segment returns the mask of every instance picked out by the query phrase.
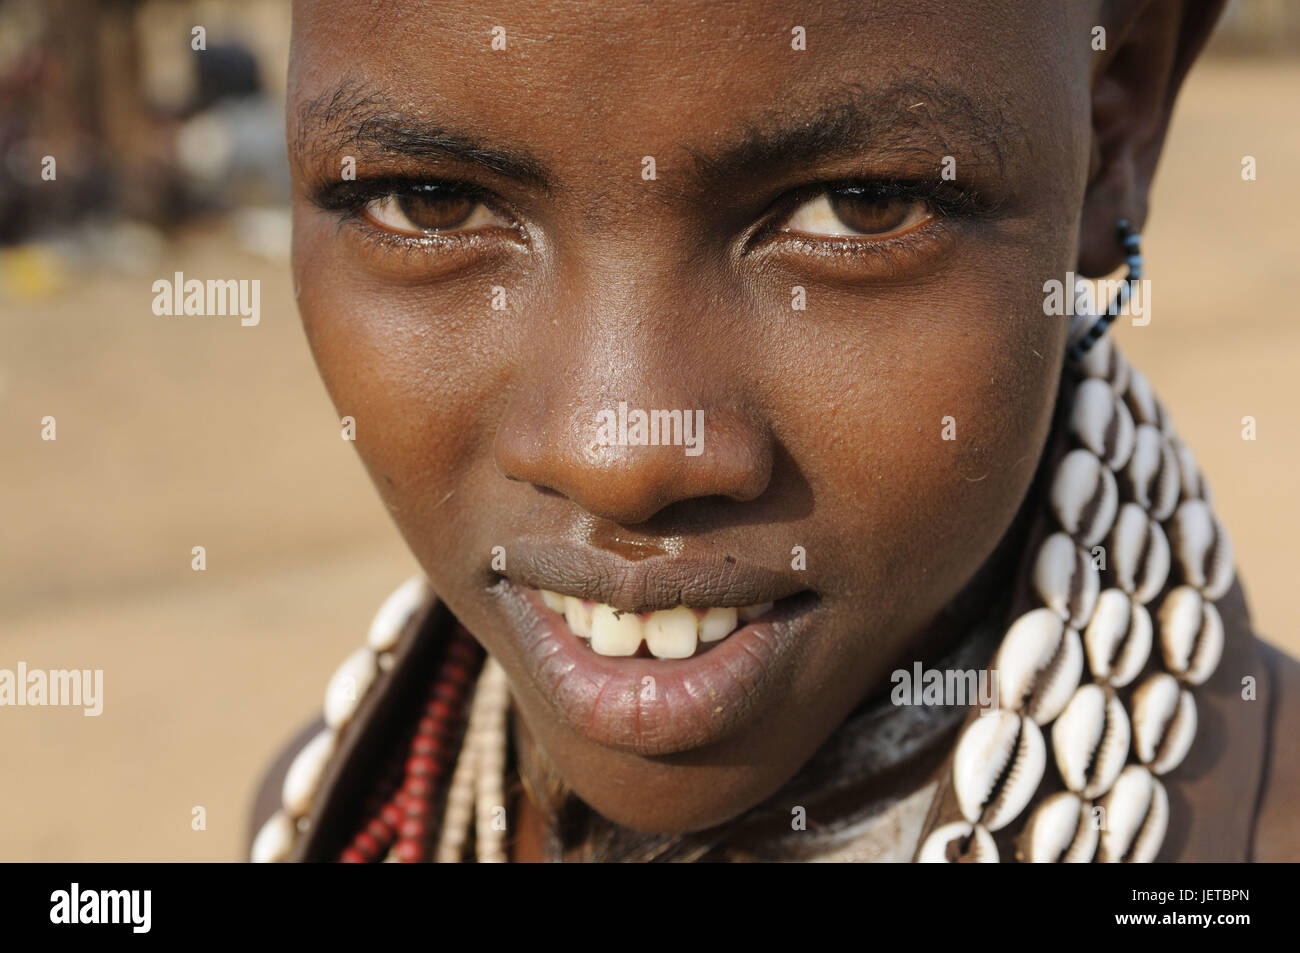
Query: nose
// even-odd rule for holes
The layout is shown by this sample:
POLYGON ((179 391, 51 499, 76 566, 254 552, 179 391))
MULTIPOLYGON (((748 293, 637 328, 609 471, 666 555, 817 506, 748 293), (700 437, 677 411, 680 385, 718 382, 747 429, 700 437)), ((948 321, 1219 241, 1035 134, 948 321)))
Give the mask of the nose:
POLYGON ((693 342, 638 321, 622 323, 567 338, 568 346, 536 348, 528 371, 517 380, 494 441, 495 466, 508 479, 527 482, 562 495, 592 516, 626 525, 643 523, 674 503, 696 498, 721 497, 743 502, 761 497, 771 479, 774 456, 773 438, 764 415, 747 403, 736 382, 747 378, 716 346, 709 347, 692 334, 693 342), (588 342, 580 352, 573 350, 572 341, 588 342))

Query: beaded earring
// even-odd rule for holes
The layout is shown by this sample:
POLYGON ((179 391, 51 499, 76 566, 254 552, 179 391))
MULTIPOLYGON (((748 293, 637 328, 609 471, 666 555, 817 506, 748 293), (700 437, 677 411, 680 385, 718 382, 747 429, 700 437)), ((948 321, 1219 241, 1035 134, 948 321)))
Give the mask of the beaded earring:
POLYGON ((1131 296, 1134 283, 1141 279, 1143 262, 1140 250, 1140 235, 1132 227, 1128 219, 1120 219, 1117 223, 1117 230, 1120 241, 1126 253, 1127 274, 1110 305, 1091 326, 1087 327, 1071 344, 1068 353, 1069 360, 1076 362, 1081 361, 1106 331, 1115 318, 1127 304, 1131 296))

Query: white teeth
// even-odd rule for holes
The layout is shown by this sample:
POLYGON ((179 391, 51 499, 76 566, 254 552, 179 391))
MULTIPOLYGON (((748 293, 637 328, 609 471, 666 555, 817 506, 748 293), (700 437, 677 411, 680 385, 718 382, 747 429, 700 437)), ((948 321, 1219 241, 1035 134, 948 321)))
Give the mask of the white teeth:
POLYGON ((564 613, 567 623, 575 635, 588 639, 592 637, 592 611, 581 600, 574 597, 564 597, 564 613))
POLYGON ((596 653, 604 656, 625 657, 634 655, 639 649, 643 636, 645 627, 639 617, 631 613, 620 613, 606 604, 597 604, 591 614, 591 646, 596 653))
POLYGON ((738 627, 738 610, 733 607, 709 609, 699 621, 698 637, 701 642, 709 643, 721 640, 738 627))
POLYGON ((663 610, 652 613, 644 625, 645 640, 650 651, 656 658, 687 658, 694 654, 697 646, 697 620, 695 614, 688 608, 680 606, 670 610, 663 610))
POLYGON ((603 603, 594 603, 548 590, 538 590, 547 609, 564 615, 571 632, 580 637, 591 640, 591 648, 601 656, 628 657, 636 654, 643 639, 654 658, 679 659, 691 657, 700 645, 721 641, 740 627, 768 613, 775 604, 771 602, 743 607, 716 607, 703 610, 679 606, 646 614, 623 612, 603 603))

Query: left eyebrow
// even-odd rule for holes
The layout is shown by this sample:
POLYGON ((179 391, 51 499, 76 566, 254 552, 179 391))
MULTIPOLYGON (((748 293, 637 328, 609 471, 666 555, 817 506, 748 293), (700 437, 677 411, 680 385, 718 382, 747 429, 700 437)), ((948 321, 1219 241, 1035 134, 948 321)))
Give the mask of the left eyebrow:
POLYGON ((333 91, 306 102, 299 108, 292 152, 294 161, 302 168, 319 155, 350 148, 365 156, 394 156, 428 160, 452 160, 476 165, 503 176, 529 184, 545 192, 551 191, 550 177, 544 164, 524 150, 489 145, 467 130, 405 114, 375 89, 346 81, 333 91))
POLYGON ((944 155, 956 156, 958 166, 972 164, 1000 175, 1003 169, 1001 144, 1010 135, 1023 135, 1023 129, 1005 118, 1001 111, 931 77, 916 77, 876 89, 859 83, 846 84, 810 107, 786 106, 779 113, 744 123, 727 138, 728 144, 713 153, 682 146, 693 158, 696 178, 703 187, 715 188, 779 168, 792 168, 869 151, 884 156, 922 156, 937 167, 944 155))

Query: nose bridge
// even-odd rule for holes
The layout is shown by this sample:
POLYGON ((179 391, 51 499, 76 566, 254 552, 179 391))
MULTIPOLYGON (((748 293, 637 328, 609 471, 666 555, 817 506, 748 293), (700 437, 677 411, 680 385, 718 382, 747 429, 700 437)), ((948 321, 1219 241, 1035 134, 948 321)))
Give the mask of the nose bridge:
POLYGON ((747 397, 739 368, 705 315, 681 312, 682 303, 696 300, 686 289, 699 286, 699 278, 679 263, 650 256, 594 256, 587 267, 568 270, 568 286, 557 290, 558 310, 538 327, 555 331, 546 347, 525 346, 528 355, 494 445, 498 468, 505 476, 555 490, 591 514, 625 524, 641 523, 672 503, 698 496, 724 496, 743 501, 759 497, 770 479, 772 452, 766 425, 747 397))

